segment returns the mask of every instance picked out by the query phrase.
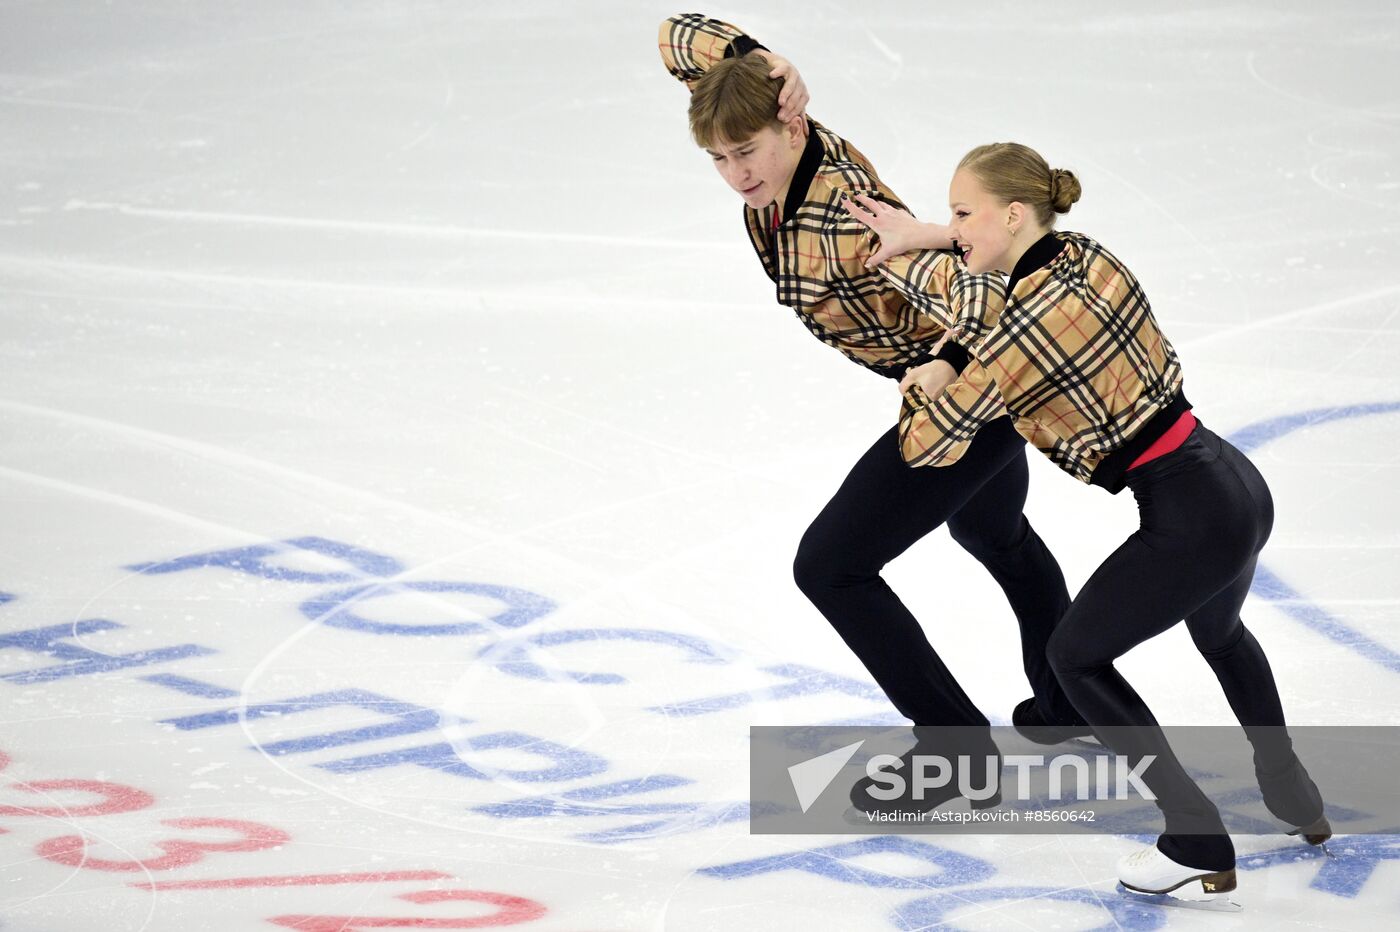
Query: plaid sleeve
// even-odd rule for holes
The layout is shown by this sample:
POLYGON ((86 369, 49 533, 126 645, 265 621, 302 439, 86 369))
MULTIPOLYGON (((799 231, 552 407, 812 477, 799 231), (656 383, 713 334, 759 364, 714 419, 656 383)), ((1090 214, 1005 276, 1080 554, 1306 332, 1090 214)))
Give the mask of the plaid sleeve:
POLYGON ((967 271, 950 252, 924 250, 893 257, 880 266, 880 272, 919 311, 933 318, 942 329, 957 329, 956 342, 964 346, 975 346, 996 323, 1004 303, 1004 287, 1000 277, 991 274, 974 275, 967 271))
POLYGON ((946 466, 958 462, 979 429, 988 422, 1007 413, 995 383, 975 358, 962 373, 935 401, 917 384, 911 385, 903 399, 899 427, 901 453, 909 466, 946 466))
POLYGON ((726 52, 733 41, 744 35, 743 31, 719 21, 707 18, 702 14, 680 14, 664 21, 660 26, 658 42, 662 60, 670 74, 690 86, 717 62, 726 57, 726 52))
POLYGON ((809 201, 804 207, 808 217, 815 237, 802 235, 794 249, 802 261, 795 266, 797 274, 784 276, 779 285, 782 303, 803 307, 803 315, 817 336, 855 362, 883 376, 898 379, 914 364, 928 359, 915 359, 910 347, 931 345, 942 333, 919 319, 917 311, 887 280, 864 266, 876 249, 874 233, 843 211, 840 192, 832 191, 823 201, 809 201))

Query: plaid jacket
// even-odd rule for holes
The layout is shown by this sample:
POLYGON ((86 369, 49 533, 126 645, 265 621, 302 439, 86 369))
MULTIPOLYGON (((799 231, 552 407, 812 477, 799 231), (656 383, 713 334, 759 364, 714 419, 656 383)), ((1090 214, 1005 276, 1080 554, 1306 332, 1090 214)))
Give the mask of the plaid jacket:
MULTIPOLYGON (((852 145, 814 121, 809 121, 809 139, 791 188, 802 201, 772 229, 777 204, 758 211, 744 206, 745 226, 764 269, 776 285, 777 302, 791 308, 815 336, 871 370, 899 380, 907 369, 934 358, 931 348, 947 328, 959 328, 958 342, 965 345, 980 338, 995 322, 1002 306, 1002 282, 994 276, 971 276, 952 252, 925 251, 898 257, 871 271, 863 265, 878 247, 878 238, 841 208, 841 199, 860 193, 902 207, 898 198, 882 183, 868 160, 852 145)), ((659 46, 663 61, 672 75, 690 86, 716 62, 757 46, 737 28, 693 13, 667 19, 660 27, 659 46)))
POLYGON ((1055 259, 1016 282, 998 324, 973 351, 975 359, 936 401, 915 385, 905 395, 900 437, 904 458, 912 465, 948 465, 958 460, 981 425, 1009 408, 1018 432, 1064 470, 1084 482, 1103 485, 1116 492, 1122 487, 1123 457, 1114 457, 1116 468, 1101 468, 1113 454, 1145 447, 1150 433, 1161 434, 1170 413, 1185 410, 1181 370, 1174 350, 1158 328, 1145 295, 1132 273, 1096 241, 1077 233, 1050 233, 1064 245, 1055 259))

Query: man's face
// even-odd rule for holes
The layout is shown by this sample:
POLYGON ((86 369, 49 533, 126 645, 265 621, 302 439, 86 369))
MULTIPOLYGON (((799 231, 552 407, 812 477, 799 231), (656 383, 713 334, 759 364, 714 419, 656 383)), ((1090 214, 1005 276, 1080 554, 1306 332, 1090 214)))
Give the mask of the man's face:
POLYGON ((761 209, 774 202, 787 187, 800 159, 801 150, 788 127, 774 128, 769 126, 746 140, 734 143, 715 143, 705 150, 712 158, 717 169, 728 185, 739 194, 750 208, 761 209))

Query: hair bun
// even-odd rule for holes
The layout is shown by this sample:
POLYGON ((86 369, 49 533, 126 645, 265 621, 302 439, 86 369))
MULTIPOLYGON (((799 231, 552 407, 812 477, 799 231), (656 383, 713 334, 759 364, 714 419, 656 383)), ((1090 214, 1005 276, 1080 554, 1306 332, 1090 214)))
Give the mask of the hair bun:
POLYGON ((1076 176, 1071 171, 1054 168, 1051 172, 1050 193, 1051 206, 1056 213, 1067 213, 1073 204, 1079 200, 1081 195, 1081 186, 1076 176))

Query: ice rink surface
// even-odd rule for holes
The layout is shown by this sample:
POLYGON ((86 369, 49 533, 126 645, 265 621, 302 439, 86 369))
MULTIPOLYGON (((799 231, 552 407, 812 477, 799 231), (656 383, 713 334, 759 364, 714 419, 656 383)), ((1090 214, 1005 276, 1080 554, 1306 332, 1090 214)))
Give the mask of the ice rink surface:
MULTIPOLYGON (((798 537, 857 457, 897 416, 897 390, 817 342, 776 302, 743 233, 738 202, 686 136, 684 91, 659 65, 655 27, 674 8, 645 3, 4 3, 0 8, 0 475, 4 556, 0 578, 0 931, 495 928, 589 932, 733 929, 1374 929, 1400 922, 1400 838, 1339 837, 1332 862, 1282 836, 1240 836, 1239 915, 1133 905, 1114 891, 1113 864, 1138 838, 750 836, 746 823, 748 726, 898 720, 862 669, 790 580, 798 537)), ((1200 419, 1248 450, 1272 485, 1279 515, 1245 619, 1268 651, 1294 724, 1400 724, 1400 629, 1396 629, 1400 427, 1400 14, 1390 2, 1117 5, 778 3, 709 10, 795 60, 812 90, 811 113, 859 146, 916 212, 941 219, 951 166, 972 145, 1015 138, 1080 174, 1085 198, 1060 225, 1096 236, 1137 272, 1180 355, 1200 419)), ((886 571, 963 684, 995 722, 1026 694, 1013 618, 992 581, 940 531, 886 571)), ((1077 485, 1034 456, 1028 513, 1077 586, 1136 521, 1131 500, 1077 485)), ((1230 721, 1209 669, 1177 628, 1119 663, 1164 723, 1230 721)))

